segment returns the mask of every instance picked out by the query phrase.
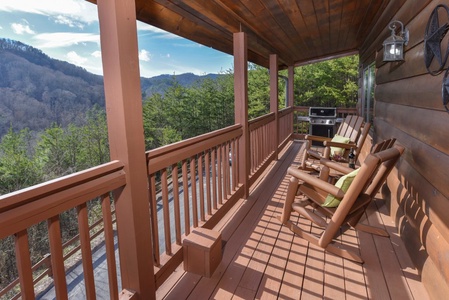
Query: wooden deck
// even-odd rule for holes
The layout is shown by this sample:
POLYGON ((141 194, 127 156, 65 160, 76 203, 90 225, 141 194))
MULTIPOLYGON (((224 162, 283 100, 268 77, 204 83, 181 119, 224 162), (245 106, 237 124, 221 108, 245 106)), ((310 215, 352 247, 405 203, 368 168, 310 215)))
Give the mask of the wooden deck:
MULTIPOLYGON (((182 265, 177 270, 158 290, 157 295, 158 299, 388 299, 428 299, 428 295, 420 281, 420 277, 413 265, 391 220, 382 199, 377 199, 370 207, 363 222, 385 227, 390 234, 390 238, 379 237, 364 233, 358 233, 351 229, 347 230, 336 239, 343 243, 356 248, 360 244, 361 254, 366 263, 361 265, 330 254, 298 237, 279 223, 276 217, 281 211, 287 187, 288 177, 285 172, 290 165, 299 163, 298 154, 301 142, 293 142, 280 156, 280 160, 272 164, 262 180, 253 186, 250 198, 245 201, 241 200, 226 220, 217 225, 216 229, 221 230, 224 243, 222 262, 211 278, 206 278, 184 272, 182 265)), ((309 222, 301 218, 298 222, 302 228, 313 232, 317 229, 309 222)))

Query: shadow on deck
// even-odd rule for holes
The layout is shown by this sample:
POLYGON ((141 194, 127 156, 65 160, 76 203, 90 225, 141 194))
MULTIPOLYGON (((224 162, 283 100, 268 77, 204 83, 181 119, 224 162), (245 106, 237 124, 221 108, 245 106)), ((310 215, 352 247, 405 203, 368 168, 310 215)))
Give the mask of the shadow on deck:
MULTIPOLYGON (((157 299, 312 299, 342 299, 346 298, 363 299, 428 299, 428 295, 420 281, 420 276, 411 261, 384 204, 384 200, 378 199, 371 204, 362 221, 385 228, 390 234, 390 238, 380 237, 349 229, 336 238, 348 246, 359 248, 365 263, 361 265, 328 253, 296 236, 279 222, 275 217, 281 212, 289 178, 286 173, 288 167, 299 163, 299 150, 302 142, 292 142, 279 156, 279 161, 272 163, 260 181, 255 183, 247 200, 241 200, 222 222, 214 229, 222 231, 223 245, 223 260, 211 278, 207 278, 184 272, 182 264, 176 271, 157 291, 157 299)), ((307 220, 297 218, 301 228, 313 232, 317 229, 307 220)))

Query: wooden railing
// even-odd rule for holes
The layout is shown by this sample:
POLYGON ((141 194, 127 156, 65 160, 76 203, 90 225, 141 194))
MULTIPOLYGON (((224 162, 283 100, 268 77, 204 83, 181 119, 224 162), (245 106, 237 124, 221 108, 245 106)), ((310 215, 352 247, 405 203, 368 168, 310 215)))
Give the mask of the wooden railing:
MULTIPOLYGON (((37 286, 48 277, 52 277, 52 265, 51 254, 47 253, 35 264, 31 268, 32 273, 37 275, 33 277, 33 285, 37 286)), ((69 240, 63 243, 62 247, 64 255, 63 258, 65 266, 69 266, 69 270, 77 265, 79 259, 74 258, 72 263, 66 263, 78 254, 81 249, 80 240, 80 234, 77 234, 69 240)), ((20 282, 19 278, 16 278, 0 291, 0 299, 9 295, 13 297, 7 297, 11 300, 15 300, 21 298, 21 293, 14 291, 19 290, 18 286, 20 282)), ((104 233, 104 218, 99 218, 94 223, 89 226, 90 237, 91 243, 95 241, 95 239, 104 233)), ((94 246, 92 250, 94 252, 99 246, 103 245, 104 238, 94 246)), ((112 208, 111 212, 112 220, 112 224, 116 224, 116 220, 114 217, 114 211, 112 208)), ((49 285, 44 283, 43 286, 49 285)))
POLYGON ((279 143, 278 147, 283 148, 283 145, 290 140, 293 133, 293 123, 294 109, 291 107, 279 111, 279 143))
POLYGON ((153 150, 147 152, 152 230, 156 283, 157 287, 167 278, 182 260, 182 241, 184 237, 189 235, 192 229, 200 226, 211 228, 219 221, 224 214, 242 194, 241 188, 239 193, 237 165, 239 160, 238 153, 238 141, 242 134, 242 129, 240 125, 235 125, 230 127, 153 150), (157 194, 157 185, 160 180, 161 192, 157 194))
MULTIPOLYGON (((95 295, 93 275, 91 239, 101 233, 91 234, 91 228, 100 224, 88 220, 88 204, 94 199, 101 199, 101 218, 104 228, 110 294, 112 298, 117 298, 118 292, 113 231, 113 213, 110 196, 112 192, 126 185, 125 175, 122 164, 118 160, 94 168, 0 197, 0 239, 13 238, 15 243, 21 298, 34 297, 34 283, 42 275, 32 271, 46 264, 51 268, 47 273, 52 276, 58 300, 68 297, 65 276, 64 259, 78 250, 63 250, 71 241, 64 243, 61 238, 60 215, 69 210, 76 211, 85 285, 87 295, 95 295), (28 232, 29 228, 43 221, 47 223, 50 248, 49 256, 32 266, 28 244, 28 232)), ((160 286, 182 261, 182 241, 196 227, 213 228, 244 193, 237 169, 239 165, 239 144, 242 137, 242 126, 238 124, 216 131, 146 152, 147 160, 151 228, 148 232, 153 242, 156 287, 160 286)), ((308 108, 286 108, 278 113, 278 128, 274 112, 249 121, 250 149, 250 169, 249 184, 253 184, 272 160, 276 159, 276 154, 291 138, 298 129, 297 114, 307 112, 308 108)), ((352 113, 346 109, 343 114, 352 113)))
POLYGON ((250 178, 261 167, 266 159, 272 155, 273 155, 276 148, 275 133, 276 128, 275 123, 275 116, 274 112, 269 114, 265 115, 249 121, 250 145, 250 178))
MULTIPOLYGON (((57 299, 67 299, 67 294, 66 272, 64 259, 72 255, 70 251, 64 255, 64 244, 61 237, 61 215, 66 212, 75 210, 77 219, 84 279, 86 294, 90 297, 95 297, 95 286, 93 270, 90 228, 96 224, 89 224, 89 210, 88 205, 92 200, 100 198, 108 269, 109 289, 111 297, 117 299, 119 293, 118 288, 114 247, 113 225, 110 193, 124 186, 126 182, 122 164, 116 160, 106 164, 12 193, 0 197, 0 239, 14 238, 16 262, 19 279, 21 297, 25 299, 35 299, 34 283, 42 274, 33 275, 32 259, 30 255, 29 238, 28 230, 32 227, 43 222, 47 223, 51 270, 50 274, 53 279, 57 299)), ((48 259, 44 258, 41 264, 46 264, 48 259)))

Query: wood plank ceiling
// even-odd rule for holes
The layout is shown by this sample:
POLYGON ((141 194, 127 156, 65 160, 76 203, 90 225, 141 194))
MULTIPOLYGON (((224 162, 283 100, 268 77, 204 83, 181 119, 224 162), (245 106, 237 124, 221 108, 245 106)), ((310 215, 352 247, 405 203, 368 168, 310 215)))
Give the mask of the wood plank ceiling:
MULTIPOLYGON (((393 7, 393 0, 260 0, 136 0, 136 10, 138 20, 204 45, 232 55, 233 49, 233 33, 241 31, 248 33, 248 57, 251 62, 267 67, 269 54, 278 54, 280 67, 291 65, 298 65, 325 58, 335 57, 359 50, 372 28, 385 29, 375 25, 384 10, 393 7)), ((369 35, 377 37, 379 33, 369 35)))

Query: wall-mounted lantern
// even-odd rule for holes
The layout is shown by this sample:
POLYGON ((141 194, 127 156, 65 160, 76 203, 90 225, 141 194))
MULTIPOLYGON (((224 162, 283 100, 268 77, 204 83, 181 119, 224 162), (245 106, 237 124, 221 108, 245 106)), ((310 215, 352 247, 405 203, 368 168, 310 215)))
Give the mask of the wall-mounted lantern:
POLYGON ((404 45, 407 45, 409 38, 409 33, 408 29, 404 28, 403 23, 399 21, 395 20, 389 23, 389 28, 391 31, 391 36, 386 39, 383 43, 384 50, 383 59, 384 62, 393 61, 404 61, 404 45), (396 34, 397 29, 400 25, 400 31, 396 34))

